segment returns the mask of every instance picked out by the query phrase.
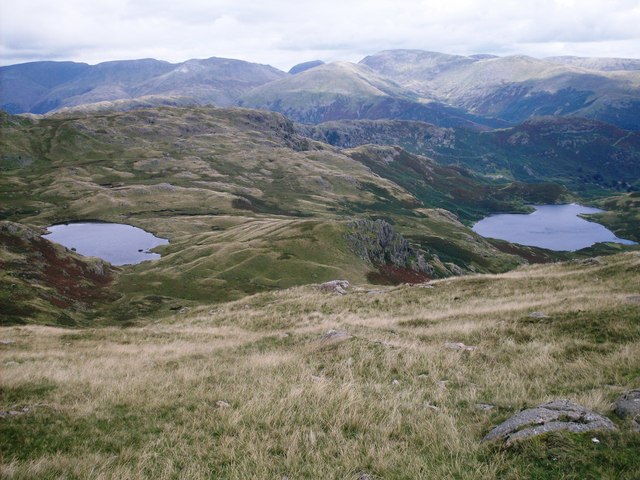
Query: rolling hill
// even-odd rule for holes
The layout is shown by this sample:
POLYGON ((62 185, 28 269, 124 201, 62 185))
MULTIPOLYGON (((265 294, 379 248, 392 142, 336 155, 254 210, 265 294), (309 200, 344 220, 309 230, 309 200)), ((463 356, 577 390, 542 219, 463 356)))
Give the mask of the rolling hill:
POLYGON ((236 60, 213 57, 205 60, 190 60, 177 65, 152 59, 106 62, 91 66, 72 62, 40 62, 0 67, 0 108, 11 113, 45 113, 49 111, 107 102, 134 101, 142 98, 159 104, 177 102, 193 104, 213 104, 221 106, 233 105, 239 96, 248 90, 281 77, 284 73, 272 67, 236 60))
MULTIPOLYGON (((392 148, 343 152, 295 133, 294 125, 280 114, 258 110, 166 107, 123 112, 61 113, 38 119, 2 115, 2 155, 0 159, 0 218, 36 228, 71 220, 96 219, 136 225, 170 240, 160 260, 124 269, 112 286, 122 297, 110 306, 110 318, 127 318, 149 311, 167 311, 179 304, 232 300, 256 292, 341 278, 363 283, 369 278, 386 284, 400 281, 402 269, 413 269, 408 263, 390 268, 359 257, 346 237, 353 220, 384 221, 416 247, 431 278, 471 271, 502 272, 538 255, 535 249, 516 249, 507 253, 474 233, 443 207, 455 210, 466 224, 494 210, 523 210, 523 204, 536 198, 533 189, 509 189, 454 167, 439 166, 427 159, 392 148), (389 168, 380 168, 388 155, 397 159, 389 168)), ((10 273, 1 283, 6 290, 15 283, 10 273)), ((540 251, 540 258, 554 258, 540 251)), ((384 225, 375 223, 373 233, 384 225)))

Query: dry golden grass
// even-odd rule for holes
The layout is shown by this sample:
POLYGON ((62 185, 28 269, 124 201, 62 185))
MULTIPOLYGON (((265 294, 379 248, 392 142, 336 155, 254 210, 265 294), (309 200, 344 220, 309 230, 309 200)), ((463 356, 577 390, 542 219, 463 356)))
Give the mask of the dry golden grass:
MULTIPOLYGON (((557 398, 567 398, 609 415, 612 401, 621 391, 638 386, 640 367, 640 305, 629 298, 640 293, 640 254, 632 253, 602 259, 600 264, 571 263, 524 268, 498 276, 476 276, 435 281, 432 288, 406 286, 380 289, 354 288, 345 296, 323 294, 308 286, 253 296, 236 302, 179 313, 165 322, 141 321, 137 327, 73 330, 33 326, 2 328, 0 336, 15 343, 1 346, 3 409, 30 407, 30 412, 2 419, 2 478, 194 478, 341 478, 424 478, 538 478, 542 469, 530 452, 507 451, 480 443, 488 429, 520 409, 557 398), (323 341, 322 334, 331 328, 347 330, 353 337, 342 341, 323 341), (443 347, 449 340, 479 347, 468 353, 443 347), (478 408, 477 403, 492 403, 496 408, 487 412, 478 408), (548 318, 530 317, 533 311, 543 312, 548 318)), ((602 478, 632 478, 639 461, 629 454, 610 465, 587 459, 587 473, 599 472, 602 478)), ((635 449, 631 434, 622 424, 619 433, 601 437, 603 448, 635 449)), ((565 450, 580 452, 593 446, 589 436, 558 437, 565 450)), ((586 478, 571 464, 548 468, 549 478, 586 478)), ((540 449, 556 447, 533 442, 540 449)))

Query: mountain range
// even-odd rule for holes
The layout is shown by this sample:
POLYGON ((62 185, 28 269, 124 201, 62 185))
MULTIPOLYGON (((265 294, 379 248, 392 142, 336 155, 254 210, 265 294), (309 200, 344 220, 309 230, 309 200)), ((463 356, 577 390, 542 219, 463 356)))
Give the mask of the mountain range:
POLYGON ((0 108, 11 113, 45 113, 66 108, 129 108, 142 105, 188 105, 241 106, 267 109, 283 113, 295 121, 312 124, 335 120, 360 119, 383 119, 424 121, 446 127, 467 127, 482 130, 513 125, 539 115, 577 116, 606 122, 628 130, 640 130, 640 60, 630 59, 561 57, 539 59, 523 56, 498 57, 489 55, 461 56, 415 50, 388 50, 364 58, 359 63, 311 61, 295 66, 287 73, 268 66, 236 60, 217 58, 188 61, 176 64, 151 59, 107 62, 96 65, 68 62, 38 62, 0 67, 0 108))
POLYGON ((531 205, 577 202, 607 210, 584 218, 610 227, 619 237, 640 242, 640 60, 616 59, 459 56, 398 49, 369 56, 359 63, 310 61, 283 72, 268 66, 217 58, 173 64, 150 59, 89 65, 69 62, 41 62, 0 68, 0 445, 2 478, 347 478, 363 480, 412 478, 517 479, 596 478, 637 480, 640 467, 637 403, 640 366, 640 246, 602 242, 574 252, 548 250, 481 236, 470 225, 492 213, 531 213, 531 205), (153 250, 160 258, 116 267, 101 258, 83 256, 79 244, 59 245, 43 236, 51 225, 85 222, 126 223, 169 241, 153 250))

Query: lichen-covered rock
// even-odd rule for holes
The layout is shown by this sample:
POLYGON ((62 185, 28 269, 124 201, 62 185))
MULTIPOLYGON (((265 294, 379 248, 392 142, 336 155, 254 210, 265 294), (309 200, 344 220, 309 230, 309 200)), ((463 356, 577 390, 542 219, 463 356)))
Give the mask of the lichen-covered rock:
POLYGON ((493 429, 484 437, 483 441, 504 441, 507 447, 517 441, 554 431, 564 430, 576 433, 598 430, 616 430, 615 426, 609 419, 586 408, 566 400, 555 400, 530 409, 525 410, 518 413, 493 429))

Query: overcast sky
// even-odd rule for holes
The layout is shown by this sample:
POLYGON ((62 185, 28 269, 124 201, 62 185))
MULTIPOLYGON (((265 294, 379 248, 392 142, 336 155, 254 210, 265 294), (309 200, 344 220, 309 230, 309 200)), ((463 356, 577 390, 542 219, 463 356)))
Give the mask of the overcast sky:
POLYGON ((267 0, 263 2, 243 0, 0 0, 0 65, 40 60, 71 60, 92 63, 120 59, 154 58, 177 62, 192 58, 227 57, 268 64, 286 70, 297 63, 314 59, 359 61, 364 56, 386 49, 411 48, 459 54, 490 53, 499 55, 524 54, 539 57, 558 55, 640 57, 640 0, 320 0, 267 0))

